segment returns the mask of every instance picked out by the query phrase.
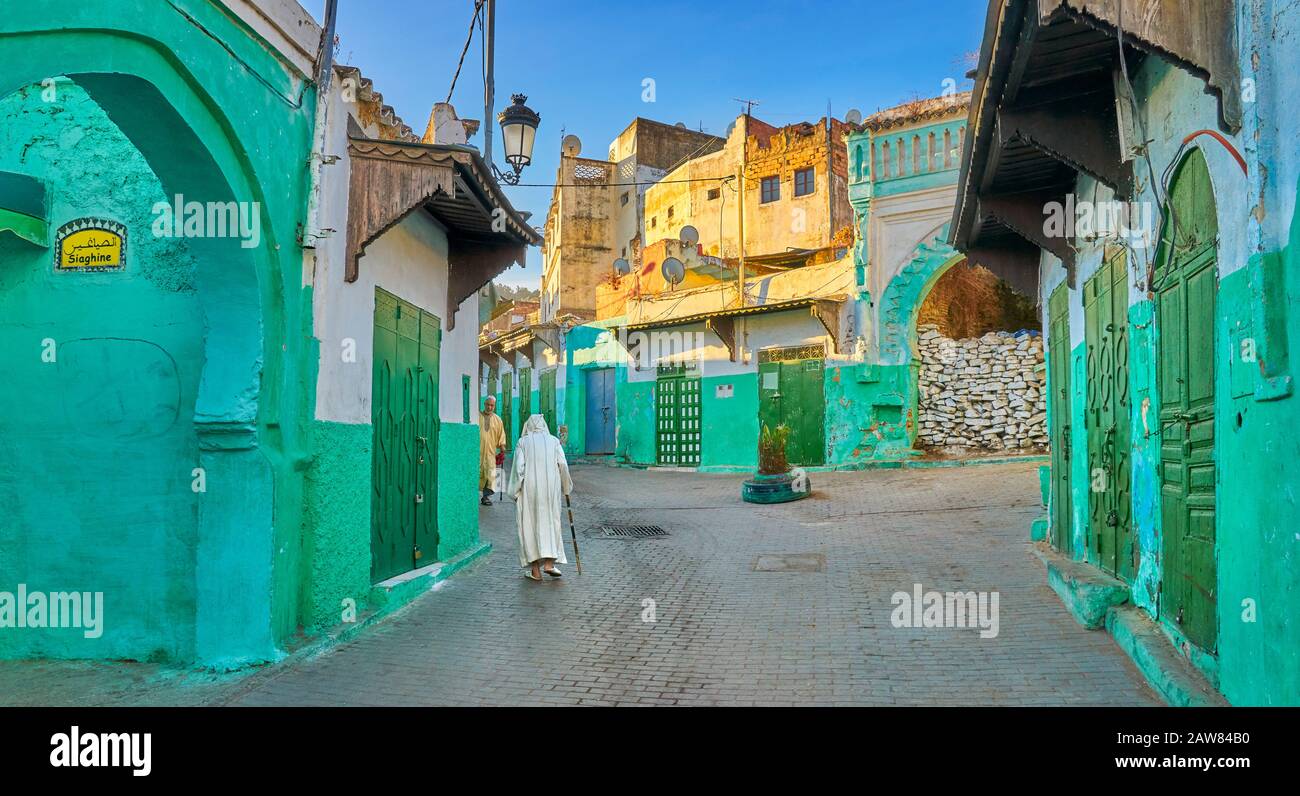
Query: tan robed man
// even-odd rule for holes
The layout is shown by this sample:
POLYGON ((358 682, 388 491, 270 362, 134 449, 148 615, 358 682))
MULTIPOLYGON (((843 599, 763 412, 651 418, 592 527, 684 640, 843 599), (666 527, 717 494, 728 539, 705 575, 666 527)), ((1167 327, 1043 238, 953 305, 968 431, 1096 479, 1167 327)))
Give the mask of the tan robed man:
POLYGON ((495 490, 495 476, 498 466, 503 458, 506 445, 506 439, 501 418, 495 413, 496 401, 494 397, 488 397, 485 401, 480 417, 480 484, 482 505, 491 505, 490 496, 495 490))

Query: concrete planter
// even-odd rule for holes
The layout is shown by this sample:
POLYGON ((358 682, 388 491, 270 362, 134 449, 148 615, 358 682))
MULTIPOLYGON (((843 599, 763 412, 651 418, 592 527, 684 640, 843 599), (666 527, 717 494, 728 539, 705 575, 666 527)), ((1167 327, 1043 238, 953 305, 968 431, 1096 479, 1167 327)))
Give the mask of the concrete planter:
POLYGON ((762 504, 768 504, 789 502, 808 497, 811 493, 811 485, 806 474, 802 478, 802 489, 794 490, 794 478, 791 472, 782 474, 774 475, 757 474, 742 484, 742 499, 746 502, 762 504))

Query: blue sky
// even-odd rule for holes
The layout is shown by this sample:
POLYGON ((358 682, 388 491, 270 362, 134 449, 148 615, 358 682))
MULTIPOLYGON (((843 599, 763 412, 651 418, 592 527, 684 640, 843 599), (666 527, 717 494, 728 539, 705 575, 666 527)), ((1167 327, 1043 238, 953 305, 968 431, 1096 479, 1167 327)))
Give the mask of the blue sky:
MULTIPOLYGON (((524 173, 523 183, 554 182, 563 132, 580 136, 586 156, 603 157, 611 140, 637 115, 721 134, 742 109, 733 97, 758 99, 753 115, 775 125, 822 118, 829 100, 837 118, 852 107, 866 113, 920 96, 938 95, 949 77, 965 89, 966 55, 979 49, 986 3, 982 0, 673 0, 497 0, 496 111, 505 107, 515 91, 529 95, 528 104, 542 116, 533 163, 524 173), (642 101, 644 79, 654 79, 655 102, 642 101)), ((417 134, 423 132, 431 106, 446 97, 469 27, 474 0, 340 0, 340 61, 358 66, 417 134)), ((483 118, 483 88, 480 40, 476 32, 452 99, 461 118, 483 118)), ((550 200, 551 188, 508 188, 514 206, 534 213, 533 224, 541 226, 550 200)), ((499 281, 536 287, 540 274, 540 251, 531 250, 527 269, 508 270, 499 281)), ((319 21, 325 0, 299 0, 319 21)), ((502 161, 498 132, 496 161, 502 161)))

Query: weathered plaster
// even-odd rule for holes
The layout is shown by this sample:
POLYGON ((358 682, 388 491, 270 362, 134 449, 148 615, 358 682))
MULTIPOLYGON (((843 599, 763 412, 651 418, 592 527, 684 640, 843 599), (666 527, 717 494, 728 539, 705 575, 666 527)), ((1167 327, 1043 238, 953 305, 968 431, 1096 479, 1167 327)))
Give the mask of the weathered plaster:
MULTIPOLYGON (((204 327, 202 370, 192 412, 178 421, 193 424, 208 485, 198 504, 198 537, 193 592, 196 632, 193 650, 174 654, 220 667, 273 658, 275 644, 296 626, 297 578, 306 398, 300 388, 311 348, 304 342, 299 263, 292 245, 304 206, 305 177, 282 166, 305 161, 310 141, 314 96, 299 70, 217 5, 199 0, 179 0, 162 10, 141 0, 100 0, 72 5, 34 1, 8 10, 0 23, 0 60, 10 66, 0 80, 0 98, 52 76, 69 75, 93 97, 143 157, 167 194, 207 200, 259 202, 263 239, 257 249, 241 249, 233 239, 189 241, 196 262, 195 285, 204 327), (241 69, 231 70, 232 52, 244 62, 241 69)), ((180 597, 184 599, 184 579, 168 574, 180 597)))

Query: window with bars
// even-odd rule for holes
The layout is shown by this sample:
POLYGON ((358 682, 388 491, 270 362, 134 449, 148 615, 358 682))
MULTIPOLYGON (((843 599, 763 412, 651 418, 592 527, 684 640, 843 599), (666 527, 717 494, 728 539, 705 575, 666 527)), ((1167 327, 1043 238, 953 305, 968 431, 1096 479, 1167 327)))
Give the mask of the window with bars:
POLYGON ((759 351, 759 363, 806 360, 810 359, 820 359, 825 357, 825 344, 811 344, 810 345, 770 348, 759 351))

